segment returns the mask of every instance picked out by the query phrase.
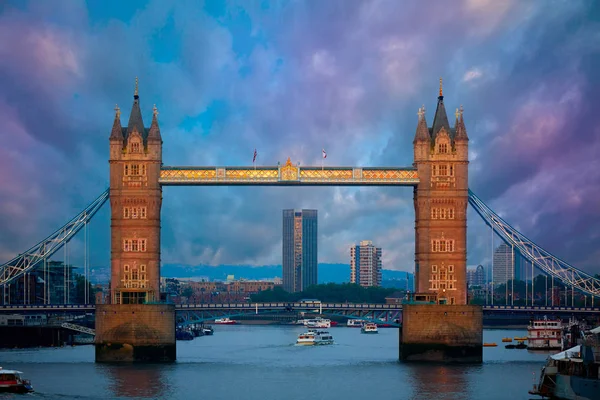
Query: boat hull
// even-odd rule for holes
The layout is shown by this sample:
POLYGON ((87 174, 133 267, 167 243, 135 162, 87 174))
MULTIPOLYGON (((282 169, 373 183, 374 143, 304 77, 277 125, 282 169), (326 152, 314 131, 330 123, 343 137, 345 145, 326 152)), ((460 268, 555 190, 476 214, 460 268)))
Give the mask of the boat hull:
POLYGON ((312 346, 329 345, 333 344, 333 341, 322 341, 318 342, 297 342, 296 345, 303 346, 312 346))
POLYGON ((556 384, 553 395, 556 399, 567 400, 600 400, 600 380, 580 377, 557 374, 556 377, 556 384))
POLYGON ((378 331, 369 331, 361 330, 361 333, 364 334, 378 334, 378 331))
POLYGON ((0 385, 0 393, 27 393, 32 392, 34 391, 32 386, 31 385, 21 384, 16 384, 14 385, 0 385))

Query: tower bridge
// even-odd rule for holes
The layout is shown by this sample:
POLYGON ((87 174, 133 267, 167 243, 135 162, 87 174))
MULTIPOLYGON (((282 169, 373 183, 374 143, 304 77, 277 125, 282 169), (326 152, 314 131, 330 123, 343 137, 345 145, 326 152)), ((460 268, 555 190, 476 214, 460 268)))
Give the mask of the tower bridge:
MULTIPOLYGON (((467 305, 467 205, 471 205, 494 232, 546 275, 563 283, 569 288, 591 296, 593 308, 594 298, 600 295, 600 281, 542 249, 497 215, 468 188, 468 137, 462 107, 456 109, 454 126, 450 125, 445 106, 441 83, 432 125, 428 125, 424 107, 419 109, 413 144, 413 162, 411 167, 319 167, 301 166, 290 159, 275 166, 255 167, 196 166, 172 167, 162 165, 163 139, 155 105, 150 127, 144 125, 136 80, 133 103, 127 125, 122 127, 120 110, 117 106, 109 140, 109 188, 73 219, 36 245, 0 266, 0 282, 3 304, 11 304, 9 286, 20 281, 28 291, 28 276, 32 271, 42 269, 46 272, 48 259, 61 248, 65 249, 74 235, 82 229, 87 233, 88 223, 102 205, 110 199, 111 225, 111 253, 110 304, 96 305, 96 361, 175 360, 175 306, 160 302, 160 242, 162 193, 163 186, 180 185, 192 186, 237 185, 266 186, 408 186, 413 189, 415 216, 415 301, 423 297, 437 304, 420 304, 416 301, 404 305, 400 345, 402 360, 419 359, 420 354, 434 347, 439 360, 452 359, 456 353, 465 361, 481 361, 481 331, 482 307, 467 305), (425 324, 433 336, 422 335, 425 324), (115 351, 114 343, 123 344, 115 351)), ((49 291, 46 286, 41 300, 47 305, 51 304, 49 291)))

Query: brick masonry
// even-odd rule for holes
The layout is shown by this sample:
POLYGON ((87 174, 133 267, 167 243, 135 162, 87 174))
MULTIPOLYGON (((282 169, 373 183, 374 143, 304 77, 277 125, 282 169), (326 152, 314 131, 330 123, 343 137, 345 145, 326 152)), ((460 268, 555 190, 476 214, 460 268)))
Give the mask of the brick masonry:
POLYGON ((128 362, 145 361, 172 361, 176 360, 175 349, 176 345, 175 336, 175 306, 170 304, 119 305, 115 304, 98 304, 96 308, 96 362, 115 362, 124 361, 128 362))
POLYGON ((414 191, 415 225, 415 292, 420 293, 437 293, 439 301, 449 304, 467 304, 467 218, 468 196, 468 139, 461 111, 457 110, 455 127, 451 129, 446 113, 441 88, 432 128, 428 127, 424 110, 419 110, 419 119, 414 142, 414 165, 418 170, 419 182, 414 191), (443 247, 434 247, 435 243, 443 247))
POLYGON ((465 305, 408 304, 404 304, 402 314, 402 326, 400 332, 400 359, 404 361, 470 362, 475 363, 482 363, 483 343, 483 311, 481 306, 465 305))

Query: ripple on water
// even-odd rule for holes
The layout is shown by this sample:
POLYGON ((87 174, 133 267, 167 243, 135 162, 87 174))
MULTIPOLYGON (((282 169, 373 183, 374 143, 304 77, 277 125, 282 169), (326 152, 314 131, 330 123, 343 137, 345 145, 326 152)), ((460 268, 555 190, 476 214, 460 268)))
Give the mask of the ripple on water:
MULTIPOLYGON (((20 369, 33 381, 37 398, 79 398, 84 399, 135 398, 183 399, 205 395, 212 400, 239 398, 251 400, 326 398, 362 399, 375 397, 397 399, 528 399, 527 392, 544 363, 548 354, 531 353, 524 350, 508 350, 500 345, 495 348, 485 348, 483 365, 453 366, 438 364, 406 364, 398 362, 398 333, 396 329, 381 329, 379 335, 361 335, 359 330, 342 327, 330 329, 336 343, 330 346, 294 346, 297 335, 305 328, 269 326, 217 326, 214 335, 178 342, 177 362, 172 364, 130 365, 94 364, 94 346, 69 347, 57 349, 17 349, 0 351, 0 366, 20 369)), ((524 331, 494 331, 484 331, 484 340, 500 343, 502 337, 523 335, 524 331)))

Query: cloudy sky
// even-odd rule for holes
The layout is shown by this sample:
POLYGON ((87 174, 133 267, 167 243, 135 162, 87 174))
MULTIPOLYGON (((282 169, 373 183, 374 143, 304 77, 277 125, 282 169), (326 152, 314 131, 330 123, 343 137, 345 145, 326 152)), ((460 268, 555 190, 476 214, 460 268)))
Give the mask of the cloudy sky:
MULTIPOLYGON (((327 166, 411 166, 418 107, 424 104, 431 125, 439 77, 443 77, 448 114, 462 104, 471 145, 470 188, 497 212, 539 244, 583 270, 600 272, 600 6, 593 1, 521 1, 517 0, 413 1, 379 0, 199 1, 9 1, 0 2, 0 261, 5 261, 54 231, 100 194, 108 185, 108 139, 117 102, 122 109, 124 125, 131 107, 135 76, 139 76, 141 104, 146 125, 150 125, 153 103, 159 108, 165 166, 251 165, 254 148, 258 150, 258 165, 274 165, 289 158, 304 165, 320 165, 322 147, 328 151, 327 166)), ((349 244, 368 239, 383 247, 385 269, 413 270, 414 213, 410 188, 357 188, 166 187, 163 194, 163 263, 278 265, 281 261, 281 209, 286 208, 315 208, 319 210, 319 262, 349 262, 349 244)), ((470 210, 468 264, 488 263, 491 250, 489 229, 470 210)), ((90 225, 92 265, 107 265, 109 258, 108 205, 90 225)), ((81 246, 79 237, 74 246, 75 261, 81 246)))

